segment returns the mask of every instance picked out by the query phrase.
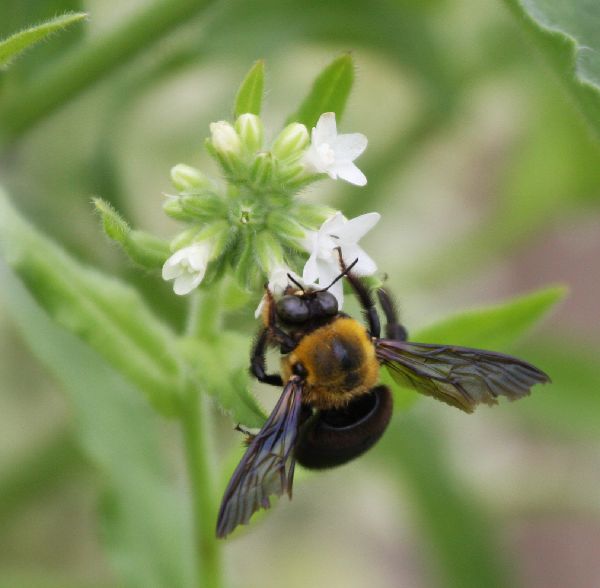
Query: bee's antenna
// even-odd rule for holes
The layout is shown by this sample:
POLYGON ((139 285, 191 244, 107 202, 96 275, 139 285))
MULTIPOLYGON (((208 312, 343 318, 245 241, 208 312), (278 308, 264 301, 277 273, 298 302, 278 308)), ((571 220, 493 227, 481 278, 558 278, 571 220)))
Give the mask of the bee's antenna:
POLYGON ((304 288, 302 284, 301 284, 289 273, 288 272, 287 276, 290 281, 297 286, 298 286, 303 293, 304 294, 306 293, 304 288))
POLYGON ((336 283, 350 272, 353 267, 358 263, 359 259, 357 258, 348 266, 346 267, 341 257, 341 251, 340 254, 340 260, 343 265, 343 270, 327 287, 322 289, 321 291, 325 291, 332 287, 336 283))

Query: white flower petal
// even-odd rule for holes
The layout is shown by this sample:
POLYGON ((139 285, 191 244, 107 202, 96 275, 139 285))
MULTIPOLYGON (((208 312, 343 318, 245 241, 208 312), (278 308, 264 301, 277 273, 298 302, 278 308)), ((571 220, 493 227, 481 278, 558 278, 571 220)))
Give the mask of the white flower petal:
POLYGON ((379 222, 381 215, 375 212, 364 214, 347 221, 343 226, 339 228, 337 233, 342 243, 356 243, 379 222))
POLYGON ((319 277, 319 270, 317 264, 317 257, 316 252, 312 252, 304 267, 303 272, 302 278, 304 282, 315 283, 319 277))
POLYGON ((319 278, 319 283, 320 287, 325 288, 331 284, 336 277, 338 277, 341 272, 337 259, 334 261, 333 259, 329 260, 317 259, 317 263, 319 278))
POLYGON ((336 120, 334 112, 328 112, 321 115, 315 127, 312 132, 312 142, 318 146, 323 143, 333 143, 337 136, 336 120))
POLYGON ((190 272, 185 272, 178 276, 175 280, 173 288, 175 294, 180 295, 185 295, 189 293, 198 286, 202 279, 203 275, 188 273, 190 272))
POLYGON ((338 302, 338 309, 341 310, 343 306, 344 298, 343 288, 343 284, 342 280, 340 280, 328 289, 329 292, 334 295, 338 302))
POLYGON ((305 231, 304 237, 299 241, 301 245, 306 251, 311 252, 314 250, 317 245, 318 237, 318 231, 305 231))
POLYGON ((327 170, 323 165, 320 155, 317 150, 313 142, 305 153, 303 157, 303 162, 306 167, 311 171, 319 173, 323 173, 327 170))
POLYGON ((187 294, 201 282, 205 274, 207 264, 210 251, 209 243, 196 243, 175 252, 164 264, 162 270, 162 277, 166 280, 175 280, 174 285, 174 292, 180 295, 187 294))
POLYGON ((359 276, 366 276, 373 275, 377 270, 377 266, 373 259, 361 248, 355 245, 357 251, 353 253, 353 260, 358 258, 358 262, 354 267, 352 271, 359 276))
POLYGON ((336 154, 336 160, 341 162, 344 161, 352 161, 362 154, 366 148, 368 143, 368 139, 364 134, 358 133, 351 133, 338 135, 333 144, 333 148, 336 154))
POLYGON ((367 184, 367 178, 359 168, 353 162, 345 162, 341 163, 336 163, 335 169, 339 178, 343 179, 352 184, 359 186, 363 186, 367 184))
POLYGON ((347 221, 346 217, 339 211, 333 215, 326 220, 324 222, 318 232, 321 235, 329 235, 333 234, 337 236, 339 231, 342 230, 347 221))
POLYGON ((176 278, 183 273, 183 269, 178 263, 173 261, 173 255, 164 263, 162 270, 162 276, 163 280, 170 280, 176 278))
POLYGON ((209 252, 208 247, 204 244, 198 244, 190 247, 187 256, 188 262, 191 268, 196 271, 204 271, 207 263, 208 254, 209 252))

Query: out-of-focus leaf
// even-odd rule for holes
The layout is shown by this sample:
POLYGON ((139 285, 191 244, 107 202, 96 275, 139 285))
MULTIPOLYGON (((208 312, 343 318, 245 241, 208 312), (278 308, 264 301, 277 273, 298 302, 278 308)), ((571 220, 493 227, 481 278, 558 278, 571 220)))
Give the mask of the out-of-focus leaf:
POLYGON ((433 422, 421 423, 408 415, 392 423, 380 444, 386 455, 386 467, 397 475, 399 483, 405 486, 410 494, 411 511, 416 519, 417 527, 422 536, 424 547, 430 551, 435 564, 432 575, 439 579, 436 584, 448 588, 506 588, 516 585, 510 576, 509 567, 503 557, 494 526, 473 495, 452 472, 440 443, 431 429, 433 422))
POLYGON ((156 408, 169 415, 175 411, 179 377, 179 362, 176 354, 174 334, 152 314, 136 291, 120 282, 81 265, 48 239, 39 233, 22 218, 10 204, 7 198, 0 191, 0 250, 9 264, 25 283, 38 302, 57 322, 83 339, 112 365, 124 374, 144 392, 156 408))
POLYGON ((600 3, 592 0, 504 0, 544 53, 561 79, 599 139, 600 137, 600 36, 598 32, 598 22, 600 22, 600 3))
MULTIPOLYGON (((505 351, 549 312, 551 308, 566 295, 567 289, 561 286, 553 286, 522 296, 516 297, 504 303, 483 308, 469 310, 449 317, 435 324, 420 330, 414 335, 410 337, 410 341, 429 343, 452 344, 496 351, 505 351)), ((394 390, 394 400, 397 408, 407 408, 419 397, 416 392, 399 387, 386 370, 382 370, 382 381, 394 390)))
POLYGON ((452 344, 501 351, 506 350, 539 321, 566 295, 567 289, 562 286, 552 286, 528 294, 516 297, 500 304, 477 309, 473 309, 454 315, 431 326, 419 330, 411 340, 431 343, 452 344))
POLYGON ((316 79, 308 95, 304 100, 295 114, 289 117, 287 123, 300 122, 310 129, 315 126, 321 114, 328 112, 335 112, 338 122, 342 115, 354 80, 354 64, 350 54, 346 54, 339 57, 323 70, 316 79))
POLYGON ((250 355, 250 340, 246 337, 232 332, 223 332, 217 341, 208 341, 195 338, 184 341, 182 348, 188 359, 188 363, 196 368, 191 375, 194 381, 198 382, 201 391, 206 392, 215 398, 224 411, 229 414, 235 422, 251 428, 260 427, 264 424, 266 417, 262 409, 250 391, 250 384, 248 374, 248 359, 250 355))
POLYGON ((596 143, 585 127, 563 100, 558 100, 550 85, 542 82, 537 84, 531 99, 536 111, 530 117, 528 130, 514 146, 500 184, 500 200, 483 221, 472 231, 452 241, 452 246, 436 251, 430 260, 419 259, 411 271, 410 281, 428 284, 459 280, 465 273, 472 272, 496 256, 515 251, 530 239, 532 235, 548 226, 548 222, 558 222, 566 215, 573 214, 575 207, 594 205, 600 200, 600 144, 596 143))
POLYGON ((173 29, 189 21, 200 11, 206 7, 210 0, 157 0, 145 5, 126 19, 118 17, 118 24, 107 33, 82 46, 46 71, 43 79, 38 79, 10 95, 0 113, 0 144, 6 144, 89 86, 93 85, 109 73, 122 66, 140 52, 153 44, 173 29), (28 96, 25 101, 23 95, 28 96))
POLYGON ((545 432, 600 438, 600 349, 573 345, 558 339, 535 346, 527 352, 528 358, 537 364, 547 366, 552 377, 552 385, 545 389, 543 394, 533 395, 524 402, 511 406, 511 410, 523 416, 533 425, 545 432))
POLYGON ((251 113, 256 115, 260 115, 263 95, 264 81, 264 61, 260 60, 255 63, 246 76, 241 85, 236 96, 234 108, 234 114, 236 118, 245 113, 251 113))
POLYGON ((62 30, 86 18, 87 13, 70 13, 55 18, 35 26, 26 29, 12 35, 6 39, 0 42, 0 69, 6 68, 21 54, 29 48, 52 34, 62 30))
POLYGON ((114 584, 104 581, 84 581, 79 577, 68 576, 64 574, 50 572, 46 569, 34 570, 30 569, 17 571, 9 571, 4 568, 0 582, 0 588, 13 588, 17 587, 38 588, 114 588, 114 584))
POLYGON ((58 435, 48 440, 44 446, 36 448, 12 467, 3 471, 0 476, 0 529, 5 528, 7 520, 19 513, 21 509, 49 491, 59 484, 71 479, 71 475, 86 469, 86 465, 80 449, 71 431, 61 431, 58 435))
POLYGON ((103 474, 107 483, 113 515, 107 522, 105 535, 109 544, 114 565, 122 577, 122 586, 195 586, 192 555, 189 547, 192 543, 191 517, 182 510, 184 502, 168 485, 169 478, 161 456, 158 418, 135 390, 101 360, 99 355, 69 333, 56 325, 35 303, 32 297, 12 276, 8 282, 8 302, 12 316, 35 355, 62 383, 74 410, 76 427, 84 452, 103 474))
POLYGON ((132 261, 148 269, 160 269, 171 253, 169 243, 148 233, 132 229, 110 204, 99 198, 95 198, 94 202, 96 209, 101 215, 104 230, 107 236, 119 244, 132 261))

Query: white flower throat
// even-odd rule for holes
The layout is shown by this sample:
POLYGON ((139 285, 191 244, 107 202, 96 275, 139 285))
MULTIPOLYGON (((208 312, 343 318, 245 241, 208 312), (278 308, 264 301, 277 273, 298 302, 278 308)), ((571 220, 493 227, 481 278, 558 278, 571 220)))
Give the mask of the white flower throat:
POLYGON ((317 149, 323 168, 326 169, 332 165, 336 162, 336 154, 334 150, 329 143, 323 143, 317 147, 317 149))

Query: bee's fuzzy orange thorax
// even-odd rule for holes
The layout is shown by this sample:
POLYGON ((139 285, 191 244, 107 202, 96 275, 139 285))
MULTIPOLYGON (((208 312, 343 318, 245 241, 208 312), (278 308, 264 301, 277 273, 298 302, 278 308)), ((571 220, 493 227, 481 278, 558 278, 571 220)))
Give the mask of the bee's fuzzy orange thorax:
POLYGON ((351 398, 367 393, 377 383, 379 376, 379 365, 376 358, 374 345, 364 326, 354 319, 341 316, 309 333, 302 338, 296 348, 282 360, 282 375, 285 382, 292 374, 294 365, 300 362, 307 372, 304 394, 304 401, 319 409, 327 409, 338 408, 347 404, 351 398))

